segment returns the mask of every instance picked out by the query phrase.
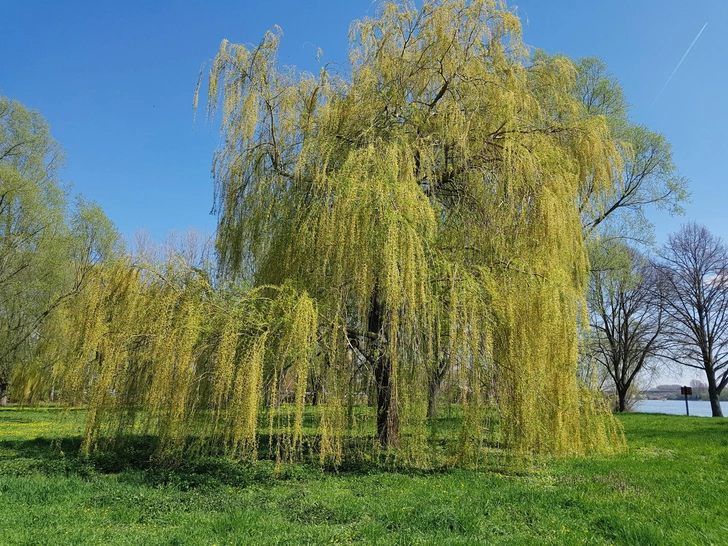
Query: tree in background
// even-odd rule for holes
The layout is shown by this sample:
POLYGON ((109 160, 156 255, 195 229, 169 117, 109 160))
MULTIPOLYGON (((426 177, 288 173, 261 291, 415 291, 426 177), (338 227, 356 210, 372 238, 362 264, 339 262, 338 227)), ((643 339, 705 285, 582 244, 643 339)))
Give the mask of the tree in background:
POLYGON ((628 115, 629 107, 622 87, 599 58, 587 57, 576 61, 576 76, 572 92, 585 106, 590 116, 604 117, 618 143, 620 162, 614 165, 619 171, 614 187, 601 188, 586 180, 579 195, 579 207, 584 237, 589 244, 592 272, 588 304, 593 331, 582 331, 582 380, 591 381, 596 377, 601 389, 612 383, 617 394, 617 407, 625 407, 619 395, 635 391, 635 381, 642 369, 640 353, 650 361, 649 354, 659 342, 658 338, 640 350, 633 344, 655 325, 644 326, 633 323, 636 313, 646 312, 653 318, 655 310, 631 309, 632 321, 623 315, 627 309, 610 308, 616 293, 622 293, 621 297, 638 298, 643 303, 631 302, 641 307, 645 304, 643 290, 631 285, 640 276, 639 267, 630 263, 624 244, 648 247, 653 241, 653 227, 644 214, 652 206, 672 214, 683 214, 681 205, 688 197, 687 180, 679 174, 673 161, 671 148, 663 136, 631 121, 628 115), (617 321, 625 328, 643 330, 630 332, 631 341, 619 336, 609 341, 603 335, 614 326, 613 321, 617 321), (638 359, 627 366, 625 361, 617 368, 615 363, 628 357, 638 359), (592 368, 597 353, 598 368, 592 368))
POLYGON ((614 76, 609 73, 604 62, 594 57, 581 58, 575 63, 576 77, 572 93, 583 102, 590 116, 601 116, 606 119, 615 138, 618 142, 620 157, 620 176, 616 177, 617 184, 608 188, 601 187, 588 180, 583 185, 579 197, 579 206, 584 234, 588 238, 608 241, 612 239, 626 239, 642 243, 649 243, 653 240, 652 226, 645 216, 646 209, 651 205, 675 215, 684 213, 681 206, 688 196, 686 179, 680 175, 673 162, 671 146, 663 136, 629 120, 628 113, 629 106, 621 86, 614 76))
POLYGON ((690 385, 693 391, 693 395, 696 399, 700 399, 703 393, 707 390, 708 386, 705 382, 697 379, 693 379, 690 381, 690 385))
POLYGON ((49 318, 62 302, 77 292, 90 268, 117 248, 118 235, 99 207, 80 198, 76 200, 73 207, 68 207, 68 196, 58 180, 58 171, 63 161, 63 151, 50 135, 47 124, 39 113, 28 110, 18 102, 0 96, 0 404, 7 404, 7 394, 14 374, 23 372, 23 365, 38 357, 38 349, 51 341, 44 329, 49 318))
POLYGON ((665 334, 667 341, 665 357, 678 364, 704 371, 708 384, 708 392, 713 417, 722 417, 719 395, 728 382, 728 285, 726 281, 728 273, 728 250, 722 240, 711 233, 704 227, 693 222, 682 226, 678 233, 671 235, 659 254, 660 259, 656 264, 659 274, 661 301, 665 318, 665 334))
POLYGON ((613 242, 608 245, 596 245, 591 255, 592 270, 588 298, 591 331, 586 351, 608 374, 617 397, 616 410, 621 412, 627 409, 638 377, 644 372, 654 368, 662 344, 663 312, 658 295, 657 273, 652 264, 636 250, 618 242, 613 242))

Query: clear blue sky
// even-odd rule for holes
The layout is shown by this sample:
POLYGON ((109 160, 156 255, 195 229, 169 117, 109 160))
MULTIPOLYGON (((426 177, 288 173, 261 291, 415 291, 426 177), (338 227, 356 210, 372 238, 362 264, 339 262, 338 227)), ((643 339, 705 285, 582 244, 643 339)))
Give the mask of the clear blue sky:
MULTIPOLYGON (((346 61, 349 22, 374 11, 372 0, 271 0, 264 2, 219 0, 215 2, 130 0, 125 2, 24 0, 3 5, 0 41, 0 92, 40 111, 49 121, 53 134, 68 152, 64 180, 74 183, 74 190, 99 203, 128 239, 141 227, 160 240, 172 229, 182 231, 190 227, 214 232, 215 218, 209 215, 212 203, 211 160, 217 141, 216 129, 206 126, 202 115, 193 131, 192 97, 201 65, 215 54, 222 38, 239 43, 257 42, 273 24, 283 28, 282 61, 315 71, 317 47, 323 49, 326 61, 346 61)), ((724 0, 524 0, 518 3, 526 43, 553 53, 562 52, 572 57, 596 55, 604 59, 625 88, 634 120, 664 134, 673 146, 676 164, 691 183, 692 200, 683 219, 651 212, 660 243, 685 220, 697 220, 728 241, 728 191, 725 168, 728 150, 728 1, 724 0), (654 106, 650 107, 690 44, 707 21, 707 27, 654 106)))
MULTIPOLYGON (((215 220, 209 213, 212 204, 211 159, 217 140, 217 132, 200 118, 193 132, 192 98, 200 66, 215 54, 222 38, 235 42, 256 42, 276 23, 284 29, 283 62, 315 70, 317 47, 324 49, 326 61, 346 61, 349 22, 375 10, 371 0, 332 0, 247 2, 243 0, 213 2, 132 0, 125 2, 23 0, 4 5, 0 49, 0 92, 39 110, 49 121, 54 135, 68 153, 64 180, 74 183, 74 189, 99 203, 127 238, 144 226, 159 240, 171 229, 183 230, 190 226, 214 231, 215 220)), ((725 0, 593 0, 589 2, 526 0, 518 4, 526 42, 551 53, 562 52, 574 57, 600 55, 623 84, 632 106, 633 119, 663 133, 673 145, 676 163, 691 182, 692 200, 683 219, 652 213, 660 242, 685 219, 696 219, 727 240, 725 162, 728 151, 728 4, 725 0), (709 24, 651 111, 650 105, 705 22, 709 24)))

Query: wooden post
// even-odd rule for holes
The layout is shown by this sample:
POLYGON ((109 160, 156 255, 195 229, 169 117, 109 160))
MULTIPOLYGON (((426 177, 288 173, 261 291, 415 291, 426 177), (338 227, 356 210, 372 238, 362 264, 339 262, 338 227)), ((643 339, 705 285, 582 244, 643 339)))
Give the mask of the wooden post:
POLYGON ((688 397, 690 395, 692 395, 692 388, 688 386, 685 386, 681 387, 681 394, 685 395, 686 415, 689 416, 688 397))

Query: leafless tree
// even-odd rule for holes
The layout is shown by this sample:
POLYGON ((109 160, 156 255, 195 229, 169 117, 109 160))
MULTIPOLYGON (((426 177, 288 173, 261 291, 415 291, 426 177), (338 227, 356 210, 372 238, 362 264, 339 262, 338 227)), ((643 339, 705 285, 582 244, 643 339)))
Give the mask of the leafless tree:
POLYGON ((691 223, 683 226, 679 232, 670 236, 660 255, 660 261, 656 266, 660 272, 661 298, 666 320, 665 334, 668 341, 665 356, 672 361, 688 367, 703 370, 706 376, 713 417, 723 417, 719 399, 720 393, 728 382, 728 277, 728 249, 722 240, 708 231, 705 227, 691 223))
POLYGON ((637 376, 655 367, 660 346, 663 323, 663 310, 654 296, 658 286, 656 269, 638 251, 622 244, 599 247, 597 256, 592 256, 593 269, 590 281, 589 298, 591 337, 589 348, 592 357, 609 375, 617 396, 616 410, 621 412, 627 409, 629 395, 633 390, 637 376))
POLYGON ((707 384, 697 379, 690 380, 690 385, 693 391, 693 395, 696 399, 700 399, 703 392, 707 390, 707 384))

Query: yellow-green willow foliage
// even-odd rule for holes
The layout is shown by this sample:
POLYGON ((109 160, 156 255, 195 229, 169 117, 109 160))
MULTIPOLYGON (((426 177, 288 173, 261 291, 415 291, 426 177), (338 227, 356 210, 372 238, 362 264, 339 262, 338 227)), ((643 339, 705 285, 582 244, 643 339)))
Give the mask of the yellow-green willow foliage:
MULTIPOLYGON (((318 433, 324 446, 337 446, 359 423, 351 406, 370 380, 370 399, 376 398, 378 443, 417 465, 428 460, 427 389, 435 380, 443 386, 439 401, 464 417, 452 457, 475 463, 494 449, 507 448, 512 452, 568 454, 619 447, 622 441, 612 419, 577 382, 577 324, 581 317, 588 269, 577 202, 583 186, 609 193, 619 168, 618 145, 602 117, 591 115, 573 93, 575 68, 567 58, 531 59, 522 41, 519 19, 497 0, 433 0, 418 9, 412 1, 381 2, 376 17, 360 20, 351 27, 350 71, 343 74, 324 66, 317 76, 278 66, 279 29, 271 30, 256 48, 223 42, 209 73, 208 119, 220 113, 222 141, 214 160, 216 207, 219 215, 218 248, 222 267, 230 276, 249 275, 256 285, 288 286, 311 297, 319 311, 311 351, 321 355, 310 363, 312 376, 321 377, 323 404, 318 433)), ((297 387, 303 389, 303 371, 297 375, 297 387)))
POLYGON ((224 453, 240 459, 256 459, 263 447, 280 462, 311 454, 336 465, 346 456, 382 456, 413 465, 486 463, 507 454, 573 454, 619 448, 623 442, 615 423, 595 394, 577 384, 577 326, 583 312, 587 269, 578 204, 583 185, 609 192, 620 166, 618 147, 603 118, 589 114, 572 93, 575 69, 566 58, 530 59, 521 41, 519 20, 500 2, 489 0, 427 1, 420 10, 408 2, 382 2, 377 15, 352 26, 349 73, 341 74, 324 67, 317 76, 279 67, 276 55, 281 33, 272 30, 256 48, 223 43, 210 70, 208 116, 221 112, 222 141, 214 160, 216 207, 220 217, 217 246, 223 278, 213 287, 205 273, 174 260, 152 267, 123 262, 94 269, 83 292, 65 308, 53 327, 68 333, 48 376, 28 370, 27 383, 50 385, 68 402, 89 404, 84 451, 137 433, 155 437, 157 458, 168 459, 191 453, 224 453), (439 406, 461 424, 454 430, 427 426, 428 410, 439 406))
POLYGON ((17 379, 24 385, 30 399, 36 392, 47 392, 50 383, 66 404, 86 404, 87 417, 82 449, 87 454, 94 449, 116 444, 132 436, 148 435, 158 460, 173 461, 184 455, 199 453, 224 453, 240 459, 256 459, 264 402, 272 453, 280 462, 300 456, 304 434, 305 381, 311 361, 318 314, 312 299, 285 286, 247 291, 213 289, 203 271, 188 268, 173 258, 168 263, 154 267, 123 262, 93 269, 82 292, 58 313, 53 339, 59 341, 43 353, 46 357, 59 356, 28 367, 25 376, 17 379), (290 397, 292 405, 275 392, 282 392, 287 373, 300 385, 290 397))

